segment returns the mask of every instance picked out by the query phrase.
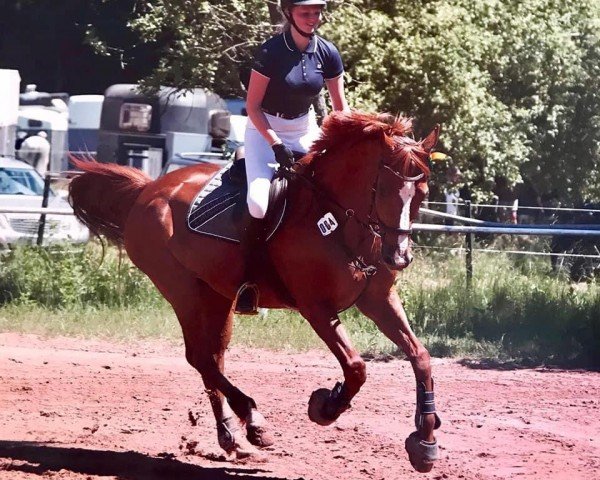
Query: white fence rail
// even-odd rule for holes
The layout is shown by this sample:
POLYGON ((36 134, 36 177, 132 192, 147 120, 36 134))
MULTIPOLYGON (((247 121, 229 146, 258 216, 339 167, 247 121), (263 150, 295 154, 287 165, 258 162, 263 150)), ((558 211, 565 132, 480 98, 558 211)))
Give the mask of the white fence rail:
POLYGON ((73 215, 73 209, 57 208, 39 208, 17 207, 0 207, 0 213, 14 213, 35 214, 66 215, 73 215))
MULTIPOLYGON (((491 234, 543 236, 562 236, 591 238, 600 236, 600 224, 551 224, 545 225, 537 224, 506 224, 481 220, 437 211, 426 208, 421 208, 420 212, 426 216, 442 218, 454 222, 466 223, 471 225, 449 225, 414 223, 413 231, 432 232, 451 234, 465 234, 466 242, 464 249, 466 256, 467 286, 470 288, 473 270, 472 256, 475 251, 485 253, 502 253, 556 257, 571 257, 591 259, 600 262, 600 251, 595 246, 596 255, 550 252, 479 249, 474 248, 474 234, 491 234)), ((590 210, 582 209, 572 209, 578 211, 590 212, 590 210)), ((466 204, 469 210, 472 205, 466 204)))
POLYGON ((475 234, 498 234, 521 235, 534 235, 557 236, 563 235, 588 237, 586 236, 600 236, 600 228, 594 229, 557 228, 551 225, 518 225, 496 226, 477 225, 475 226, 461 226, 439 225, 417 223, 413 225, 413 231, 426 231, 448 233, 475 234))

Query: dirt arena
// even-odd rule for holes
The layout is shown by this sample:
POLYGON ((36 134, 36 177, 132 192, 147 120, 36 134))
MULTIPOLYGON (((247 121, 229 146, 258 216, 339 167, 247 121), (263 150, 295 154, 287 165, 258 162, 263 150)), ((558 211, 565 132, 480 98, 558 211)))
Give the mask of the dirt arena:
POLYGON ((244 460, 226 459, 218 447, 212 414, 199 377, 185 361, 182 348, 155 342, 141 342, 130 345, 70 339, 43 339, 33 336, 0 333, 0 479, 117 479, 136 480, 161 479, 232 480, 265 479, 281 480, 434 479, 566 479, 600 479, 600 373, 546 369, 527 369, 473 365, 446 359, 433 361, 437 404, 443 423, 438 435, 442 458, 431 473, 424 475, 413 472, 403 447, 404 439, 413 430, 414 382, 409 363, 400 360, 368 362, 368 380, 348 411, 333 426, 324 428, 311 423, 306 413, 309 394, 318 387, 332 387, 342 374, 333 357, 325 352, 290 354, 234 348, 228 354, 227 372, 232 381, 255 399, 271 426, 278 443, 253 458, 244 460))

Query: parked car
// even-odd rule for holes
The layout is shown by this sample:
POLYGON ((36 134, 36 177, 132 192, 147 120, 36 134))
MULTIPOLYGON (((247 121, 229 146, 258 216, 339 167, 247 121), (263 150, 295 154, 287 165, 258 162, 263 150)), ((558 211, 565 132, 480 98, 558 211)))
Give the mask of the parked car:
MULTIPOLYGON (((37 242, 40 213, 5 212, 6 209, 41 208, 43 199, 44 181, 38 172, 30 165, 22 161, 8 157, 0 156, 0 248, 16 244, 27 243, 32 244, 37 242)), ((44 245, 64 242, 73 243, 85 243, 89 238, 89 230, 72 215, 47 214, 44 235, 44 245)), ((49 193, 48 208, 73 210, 67 201, 51 189, 49 193)))

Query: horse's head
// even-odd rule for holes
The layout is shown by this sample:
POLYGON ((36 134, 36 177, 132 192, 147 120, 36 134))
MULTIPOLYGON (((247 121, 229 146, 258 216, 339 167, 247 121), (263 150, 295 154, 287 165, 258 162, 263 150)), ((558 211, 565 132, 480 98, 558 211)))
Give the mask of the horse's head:
POLYGON ((381 258, 390 269, 400 270, 408 266, 412 259, 410 248, 411 225, 418 213, 420 205, 428 192, 429 156, 438 139, 439 127, 435 128, 427 137, 419 141, 412 139, 412 119, 384 114, 375 114, 354 111, 350 112, 334 112, 325 119, 320 139, 314 143, 310 153, 301 162, 302 166, 314 163, 319 167, 318 175, 338 204, 355 216, 361 225, 373 228, 381 234, 381 258))
POLYGON ((428 158, 431 151, 437 142, 440 127, 436 127, 425 139, 418 141, 406 136, 393 136, 390 143, 389 154, 384 156, 381 162, 375 187, 375 209, 376 223, 380 231, 382 244, 381 251, 382 259, 390 269, 401 270, 407 267, 412 261, 411 244, 412 223, 418 214, 420 205, 428 192, 427 182, 429 177, 428 158))

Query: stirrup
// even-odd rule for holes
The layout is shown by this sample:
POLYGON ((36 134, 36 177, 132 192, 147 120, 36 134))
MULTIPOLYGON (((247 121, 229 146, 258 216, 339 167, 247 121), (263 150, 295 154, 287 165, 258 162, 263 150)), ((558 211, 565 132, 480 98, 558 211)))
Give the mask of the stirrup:
POLYGON ((235 313, 243 315, 254 315, 258 314, 258 305, 259 291, 258 286, 254 283, 246 282, 240 286, 236 295, 235 302, 235 313))

